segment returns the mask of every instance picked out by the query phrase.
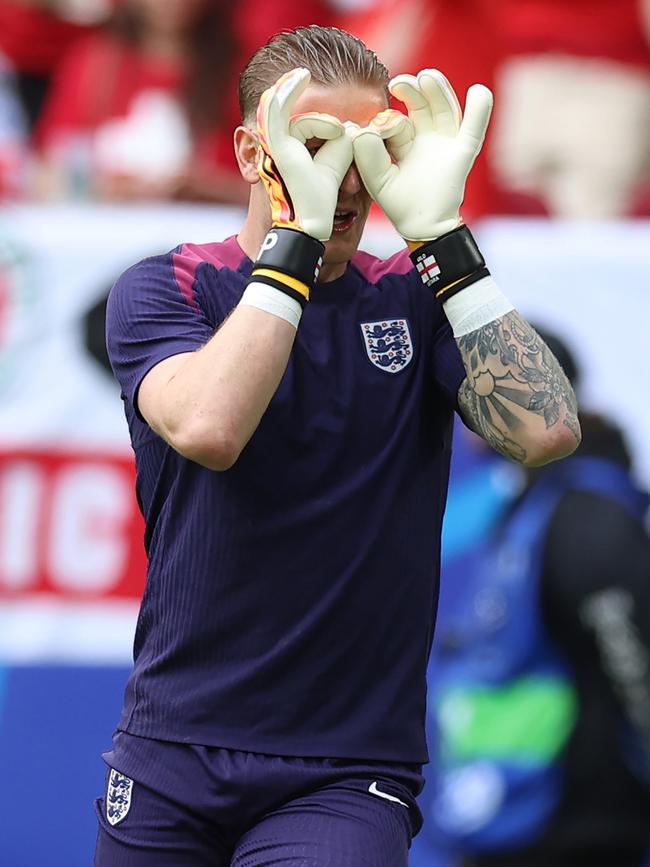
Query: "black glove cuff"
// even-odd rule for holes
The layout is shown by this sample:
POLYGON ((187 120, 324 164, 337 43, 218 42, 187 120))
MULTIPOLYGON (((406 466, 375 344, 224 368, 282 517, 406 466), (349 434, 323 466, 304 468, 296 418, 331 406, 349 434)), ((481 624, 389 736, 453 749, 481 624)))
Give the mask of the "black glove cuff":
POLYGON ((253 267, 253 277, 257 269, 269 269, 291 277, 306 285, 309 289, 313 287, 319 275, 325 248, 322 242, 300 231, 288 228, 273 227, 267 235, 262 245, 257 259, 253 267))
POLYGON ((465 226, 460 226, 415 250, 410 255, 424 285, 433 290, 436 297, 445 300, 472 283, 489 274, 485 262, 469 229, 465 226))

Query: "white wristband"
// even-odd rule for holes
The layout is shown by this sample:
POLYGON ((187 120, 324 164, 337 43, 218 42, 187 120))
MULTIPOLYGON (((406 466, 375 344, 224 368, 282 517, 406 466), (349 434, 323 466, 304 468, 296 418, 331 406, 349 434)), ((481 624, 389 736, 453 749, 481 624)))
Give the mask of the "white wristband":
POLYGON ((514 306, 502 292, 492 277, 487 276, 472 284, 443 302, 443 309, 452 328, 454 337, 459 337, 479 329, 514 309, 514 306))
POLYGON ((247 285, 239 304, 250 306, 263 310, 287 321, 297 329, 302 313, 302 308, 299 302, 281 291, 267 284, 253 281, 247 285))

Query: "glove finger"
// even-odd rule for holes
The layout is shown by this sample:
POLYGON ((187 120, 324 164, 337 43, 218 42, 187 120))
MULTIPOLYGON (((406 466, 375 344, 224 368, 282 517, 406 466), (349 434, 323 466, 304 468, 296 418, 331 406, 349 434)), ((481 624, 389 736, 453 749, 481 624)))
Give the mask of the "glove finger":
POLYGON ((313 161, 320 168, 325 168, 330 170, 335 178, 339 186, 352 163, 353 159, 353 146, 351 138, 344 134, 335 139, 326 140, 314 156, 313 161))
POLYGON ((387 182, 399 169, 392 163, 391 158, 380 135, 371 128, 367 127, 357 130, 353 137, 353 150, 355 163, 367 190, 374 199, 379 191, 380 192, 387 182))
POLYGON ((344 127, 340 120, 330 115, 322 113, 307 113, 292 117, 289 127, 289 133, 303 144, 310 139, 320 139, 324 141, 338 138, 344 134, 344 127))
POLYGON ((468 149, 472 150, 475 158, 480 151, 487 129, 493 105, 493 94, 485 85, 475 84, 470 87, 467 93, 464 114, 459 133, 459 138, 463 140, 468 149))
POLYGON ((279 148, 289 135, 289 121, 291 110, 298 97, 309 84, 311 77, 309 70, 302 68, 297 68, 281 76, 276 83, 262 94, 257 111, 257 126, 261 144, 266 151, 273 154, 279 148))
POLYGON ((311 139, 318 139, 324 141, 313 157, 313 162, 318 165, 329 168, 333 173, 336 179, 340 182, 351 164, 353 156, 351 140, 345 135, 345 127, 338 118, 328 114, 315 112, 293 117, 290 126, 290 133, 304 144, 311 139))
POLYGON ((430 104, 436 131, 444 135, 455 136, 460 128, 462 114, 459 102, 454 91, 446 77, 438 69, 424 69, 418 73, 417 79, 421 90, 430 104))
POLYGON ((406 105, 409 117, 413 124, 416 134, 433 131, 435 127, 431 107, 428 100, 421 90, 416 77, 406 74, 394 77, 389 84, 389 89, 392 95, 401 101, 406 105))
POLYGON ((398 134, 406 128, 412 126, 407 116, 398 110, 392 109, 386 109, 377 113, 368 126, 379 134, 382 139, 386 139, 398 134))
POLYGON ((390 155, 399 163, 410 149, 414 136, 413 124, 409 118, 401 112, 393 109, 387 109, 377 114, 371 121, 369 125, 372 130, 376 131, 385 142, 390 155))

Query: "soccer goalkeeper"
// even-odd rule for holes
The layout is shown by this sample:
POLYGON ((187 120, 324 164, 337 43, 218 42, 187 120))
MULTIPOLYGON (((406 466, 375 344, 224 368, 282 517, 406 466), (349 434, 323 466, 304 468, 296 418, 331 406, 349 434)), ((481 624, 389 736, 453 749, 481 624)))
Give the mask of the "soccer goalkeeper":
POLYGON ((499 289, 459 212, 466 180, 486 133, 492 102, 490 91, 478 84, 467 93, 464 114, 448 81, 436 70, 394 77, 359 40, 340 30, 313 26, 279 34, 254 54, 239 80, 242 122, 233 135, 241 174, 251 186, 249 210, 239 235, 212 244, 188 244, 135 265, 118 280, 109 298, 107 336, 110 358, 121 389, 137 464, 137 495, 145 517, 148 575, 135 638, 135 663, 111 751, 105 795, 96 802, 100 826, 95 863, 99 867, 257 867, 279 865, 402 867, 422 820, 415 801, 427 755, 424 733, 426 667, 436 613, 440 530, 446 494, 453 411, 501 453, 531 466, 572 453, 580 436, 572 390, 553 355, 499 289), (405 239, 404 250, 384 262, 357 250, 373 198, 405 239), (404 104, 404 113, 388 109, 389 91, 404 104))

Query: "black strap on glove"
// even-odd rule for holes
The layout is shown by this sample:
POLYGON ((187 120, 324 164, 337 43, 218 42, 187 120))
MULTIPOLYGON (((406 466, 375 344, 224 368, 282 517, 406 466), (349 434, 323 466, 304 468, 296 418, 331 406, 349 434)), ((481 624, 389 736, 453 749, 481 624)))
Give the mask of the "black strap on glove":
POLYGON ((427 242, 409 254, 424 285, 433 290, 436 298, 445 301, 461 290, 490 274, 489 270, 485 267, 485 261, 469 229, 465 226, 460 226, 434 240, 427 242))
POLYGON ((300 231, 287 228, 274 227, 267 235, 263 243, 251 274, 251 281, 267 284, 283 292, 298 301, 303 308, 309 298, 310 292, 318 278, 325 248, 323 243, 300 231))

